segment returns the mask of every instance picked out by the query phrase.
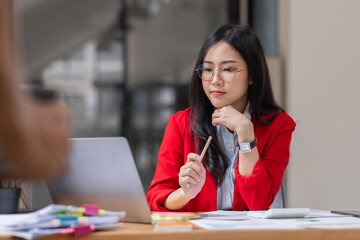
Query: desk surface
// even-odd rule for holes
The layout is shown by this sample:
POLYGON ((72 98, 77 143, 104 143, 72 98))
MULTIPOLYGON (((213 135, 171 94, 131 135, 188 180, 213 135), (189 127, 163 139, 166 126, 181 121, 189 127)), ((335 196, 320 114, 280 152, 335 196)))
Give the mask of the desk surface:
MULTIPOLYGON (((223 240, 232 239, 261 240, 265 239, 270 240, 289 240, 287 239, 298 240, 302 239, 311 240, 324 239, 329 240, 333 240, 337 239, 341 240, 360 239, 360 229, 350 230, 256 230, 220 231, 208 231, 201 229, 195 227, 194 231, 178 232, 153 231, 153 225, 147 224, 138 224, 124 223, 123 227, 117 230, 109 231, 95 232, 87 236, 76 238, 70 235, 57 235, 41 238, 41 240, 95 240, 113 240, 117 239, 126 240, 140 240, 144 239, 149 240, 188 240, 192 239, 201 240, 223 240)), ((9 240, 13 238, 5 236, 0 236, 0 240, 9 240)))

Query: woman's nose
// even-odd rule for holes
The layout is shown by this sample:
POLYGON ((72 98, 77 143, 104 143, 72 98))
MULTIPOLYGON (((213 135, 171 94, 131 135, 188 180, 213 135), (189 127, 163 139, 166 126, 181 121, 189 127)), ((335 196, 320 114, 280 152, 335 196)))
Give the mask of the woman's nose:
POLYGON ((213 78, 211 79, 211 83, 214 84, 221 84, 223 80, 222 79, 220 74, 218 70, 214 70, 213 74, 213 78))

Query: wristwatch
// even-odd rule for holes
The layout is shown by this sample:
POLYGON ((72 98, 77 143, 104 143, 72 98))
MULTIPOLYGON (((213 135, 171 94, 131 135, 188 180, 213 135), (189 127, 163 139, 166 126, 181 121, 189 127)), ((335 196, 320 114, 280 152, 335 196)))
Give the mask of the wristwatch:
POLYGON ((251 142, 244 142, 239 144, 240 152, 242 153, 246 153, 251 152, 252 148, 254 148, 257 144, 257 139, 255 136, 255 139, 251 142))

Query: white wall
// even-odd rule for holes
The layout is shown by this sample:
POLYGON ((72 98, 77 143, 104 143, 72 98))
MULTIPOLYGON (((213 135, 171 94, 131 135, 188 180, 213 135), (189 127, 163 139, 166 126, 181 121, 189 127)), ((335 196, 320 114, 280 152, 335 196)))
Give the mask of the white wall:
POLYGON ((360 0, 289 0, 280 0, 280 43, 281 53, 285 64, 284 68, 286 83, 286 105, 289 113, 298 124, 293 137, 290 163, 286 175, 287 199, 288 207, 309 207, 321 209, 343 209, 360 208, 360 134, 360 40, 360 13, 360 0))

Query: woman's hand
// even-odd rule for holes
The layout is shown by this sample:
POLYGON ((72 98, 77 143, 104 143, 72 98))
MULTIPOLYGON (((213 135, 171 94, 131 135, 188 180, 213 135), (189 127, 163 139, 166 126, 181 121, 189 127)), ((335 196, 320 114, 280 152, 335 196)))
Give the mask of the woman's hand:
POLYGON ((248 119, 247 119, 245 115, 236 110, 233 106, 229 105, 215 110, 213 114, 212 115, 212 123, 214 126, 223 125, 229 130, 237 133, 239 143, 244 142, 250 142, 254 140, 255 136, 252 122, 248 119))
POLYGON ((2 132, 8 136, 3 143, 4 149, 3 153, 6 159, 13 168, 13 172, 4 173, 14 177, 39 179, 46 178, 53 178, 64 172, 67 166, 69 146, 70 147, 68 138, 70 137, 69 122, 69 114, 67 108, 61 104, 56 102, 41 102, 22 96, 22 105, 11 115, 7 115, 11 123, 7 124, 7 130, 2 132))
MULTIPOLYGON (((252 122, 243 114, 238 111, 232 106, 225 106, 214 111, 212 118, 212 123, 215 127, 220 124, 224 125, 226 128, 237 133, 239 143, 254 141, 255 137, 254 130, 252 122)), ((247 153, 243 153, 239 152, 239 161, 238 165, 240 174, 246 177, 251 176, 255 165, 259 159, 259 154, 256 146, 251 152, 247 153)))
POLYGON ((195 198, 197 195, 201 190, 205 182, 206 176, 206 171, 202 163, 202 160, 198 154, 193 153, 189 153, 187 157, 187 161, 185 165, 184 165, 180 168, 179 177, 179 183, 186 196, 191 199, 195 198))

